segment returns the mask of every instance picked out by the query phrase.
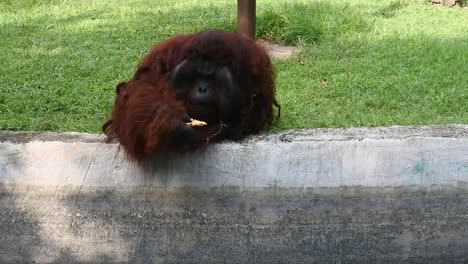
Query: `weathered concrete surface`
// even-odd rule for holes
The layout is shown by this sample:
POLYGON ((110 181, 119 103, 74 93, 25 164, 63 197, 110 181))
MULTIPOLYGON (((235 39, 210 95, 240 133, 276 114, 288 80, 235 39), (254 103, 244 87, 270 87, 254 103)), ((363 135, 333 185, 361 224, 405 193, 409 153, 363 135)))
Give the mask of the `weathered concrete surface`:
POLYGON ((76 134, 40 134, 0 133, 0 259, 0 263, 55 262, 214 263, 468 263, 468 125, 432 127, 394 127, 388 128, 303 130, 251 138, 243 142, 218 144, 196 153, 175 157, 157 158, 141 167, 127 162, 116 144, 103 144, 103 136, 76 134))

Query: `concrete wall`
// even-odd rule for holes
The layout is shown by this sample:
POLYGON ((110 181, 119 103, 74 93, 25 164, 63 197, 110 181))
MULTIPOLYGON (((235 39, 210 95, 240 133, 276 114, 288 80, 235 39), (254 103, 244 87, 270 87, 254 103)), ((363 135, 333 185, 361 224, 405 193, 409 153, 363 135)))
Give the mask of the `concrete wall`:
POLYGON ((397 262, 426 263, 468 263, 468 125, 446 126, 300 130, 249 138, 242 142, 217 144, 192 154, 156 158, 141 166, 128 162, 117 144, 104 144, 102 136, 83 134, 35 134, 4 132, 0 134, 0 263, 33 262, 125 262, 148 263, 353 263, 397 262))

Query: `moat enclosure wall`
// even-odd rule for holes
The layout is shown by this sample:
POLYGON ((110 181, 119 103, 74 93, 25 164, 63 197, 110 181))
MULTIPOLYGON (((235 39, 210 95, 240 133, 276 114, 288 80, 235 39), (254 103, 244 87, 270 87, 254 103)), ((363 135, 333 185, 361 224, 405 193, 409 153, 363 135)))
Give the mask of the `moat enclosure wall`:
POLYGON ((445 126, 295 130, 276 134, 255 136, 241 142, 228 142, 214 145, 195 153, 153 159, 140 166, 127 161, 118 144, 105 144, 103 135, 76 134, 0 132, 0 263, 100 262, 165 263, 377 263, 468 263, 468 125, 450 125, 445 126))

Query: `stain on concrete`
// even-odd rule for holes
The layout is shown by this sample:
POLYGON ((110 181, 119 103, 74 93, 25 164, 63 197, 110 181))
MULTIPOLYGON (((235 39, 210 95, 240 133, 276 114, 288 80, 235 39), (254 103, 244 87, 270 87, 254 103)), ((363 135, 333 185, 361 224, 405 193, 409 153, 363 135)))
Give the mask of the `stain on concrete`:
POLYGON ((420 174, 424 173, 424 172, 426 165, 424 160, 419 160, 421 161, 418 161, 414 167, 414 169, 415 173, 420 174))

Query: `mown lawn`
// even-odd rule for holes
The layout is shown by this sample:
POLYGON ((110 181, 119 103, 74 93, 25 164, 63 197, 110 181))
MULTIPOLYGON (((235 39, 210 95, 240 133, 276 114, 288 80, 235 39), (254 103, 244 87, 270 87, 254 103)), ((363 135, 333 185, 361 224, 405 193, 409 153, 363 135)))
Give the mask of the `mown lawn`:
MULTIPOLYGON (((468 123, 468 9, 433 8, 428 1, 414 0, 283 1, 257 0, 258 38, 281 43, 301 46, 303 52, 290 60, 276 61, 278 98, 283 107, 282 117, 272 131, 295 128, 404 125, 468 123)), ((110 113, 114 98, 115 84, 131 76, 139 60, 156 43, 174 35, 212 28, 235 31, 236 1, 232 0, 30 0, 2 0, 0 6, 0 130, 40 130, 97 132, 110 113)))

